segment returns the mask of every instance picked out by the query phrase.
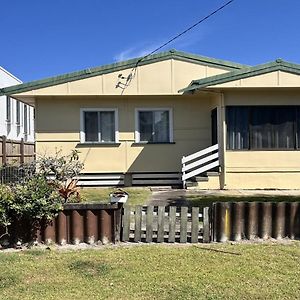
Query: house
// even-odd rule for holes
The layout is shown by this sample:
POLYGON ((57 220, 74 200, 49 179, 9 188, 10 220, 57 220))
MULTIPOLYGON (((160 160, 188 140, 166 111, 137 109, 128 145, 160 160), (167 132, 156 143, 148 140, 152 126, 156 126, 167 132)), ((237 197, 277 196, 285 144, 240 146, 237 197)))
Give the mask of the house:
POLYGON ((80 181, 82 185, 116 185, 175 184, 194 185, 202 189, 300 189, 300 183, 300 98, 300 65, 285 62, 281 60, 253 67, 172 50, 149 56, 143 59, 135 59, 113 64, 13 86, 0 90, 2 94, 35 106, 36 112, 36 145, 37 153, 52 153, 60 149, 67 153, 74 149, 80 150, 80 158, 86 166, 80 181))
MULTIPOLYGON (((7 96, 3 95, 4 96, 0 96, 0 136, 5 136, 9 139, 18 141, 22 139, 32 142, 34 141, 34 108, 30 106, 12 98, 8 94, 7 96)), ((0 66, 0 88, 23 83, 21 81, 6 70, 0 66)))

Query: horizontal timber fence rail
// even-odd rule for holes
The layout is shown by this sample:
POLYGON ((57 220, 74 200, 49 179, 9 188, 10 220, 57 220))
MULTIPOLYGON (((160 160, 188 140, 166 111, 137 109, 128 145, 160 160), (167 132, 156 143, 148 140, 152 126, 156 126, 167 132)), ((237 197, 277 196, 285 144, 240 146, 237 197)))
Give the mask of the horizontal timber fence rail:
POLYGON ((0 139, 0 165, 4 165, 9 164, 19 165, 24 163, 28 163, 34 160, 35 158, 35 143, 29 142, 25 142, 24 139, 19 140, 21 141, 10 140, 5 137, 7 136, 1 136, 0 139))
POLYGON ((133 207, 129 206, 124 206, 124 209, 122 221, 122 241, 143 242, 158 242, 156 243, 167 242, 172 243, 176 242, 185 243, 189 242, 193 243, 204 242, 210 242, 210 225, 209 208, 189 207, 163 206, 137 206, 133 207))
POLYGON ((100 242, 104 244, 109 243, 115 243, 120 241, 120 230, 122 205, 116 204, 86 204, 76 203, 74 204, 65 204, 63 210, 59 212, 57 217, 50 222, 39 224, 41 225, 34 228, 30 228, 30 225, 22 224, 12 224, 12 231, 10 235, 10 240, 12 241, 21 240, 25 242, 34 240, 48 244, 51 243, 56 243, 61 245, 68 244, 74 244, 85 243, 92 244, 100 242))
POLYGON ((278 239, 285 238, 296 239, 300 239, 300 202, 218 202, 213 204, 212 214, 213 226, 213 241, 219 242, 234 241, 239 241, 245 239, 251 240, 256 238, 267 239, 271 238, 278 239))

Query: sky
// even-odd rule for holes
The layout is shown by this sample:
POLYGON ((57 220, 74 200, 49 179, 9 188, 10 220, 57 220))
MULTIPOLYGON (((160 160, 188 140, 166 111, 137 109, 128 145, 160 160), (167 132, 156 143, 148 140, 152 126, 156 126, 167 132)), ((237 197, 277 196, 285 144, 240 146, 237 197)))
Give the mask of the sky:
MULTIPOLYGON (((216 9, 228 0, 127 0, 116 0, 112 1, 100 0, 1 0, 0 12, 0 65, 25 82, 107 64, 145 55, 216 9)), ((172 49, 245 64, 254 65, 271 61, 279 58, 300 64, 300 0, 235 0, 232 4, 160 51, 172 49)))

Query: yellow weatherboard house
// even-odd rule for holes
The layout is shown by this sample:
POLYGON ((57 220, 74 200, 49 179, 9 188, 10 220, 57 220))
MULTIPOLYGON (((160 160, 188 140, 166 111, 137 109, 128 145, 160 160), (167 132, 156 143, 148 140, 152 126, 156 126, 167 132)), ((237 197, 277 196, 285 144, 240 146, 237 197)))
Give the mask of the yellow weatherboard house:
POLYGON ((171 50, 146 57, 142 59, 135 59, 0 89, 0 95, 8 95, 16 99, 35 106, 36 114, 36 150, 38 154, 50 154, 60 150, 68 154, 72 149, 80 150, 80 159, 85 165, 84 173, 80 176, 80 184, 89 186, 100 185, 126 185, 181 184, 203 189, 300 189, 300 65, 279 60, 254 67, 171 50))

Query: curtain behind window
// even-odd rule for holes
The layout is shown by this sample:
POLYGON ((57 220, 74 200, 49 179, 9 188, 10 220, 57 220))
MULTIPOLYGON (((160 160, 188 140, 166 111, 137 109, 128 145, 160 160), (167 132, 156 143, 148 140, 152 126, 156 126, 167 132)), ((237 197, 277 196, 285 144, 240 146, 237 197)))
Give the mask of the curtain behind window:
POLYGON ((112 111, 101 111, 100 114, 100 126, 101 138, 101 142, 114 142, 115 140, 115 119, 114 112, 112 111))
POLYGON ((92 112, 84 112, 84 123, 85 137, 85 141, 88 142, 98 142, 98 112, 94 112, 90 111, 92 112))
POLYGON ((238 150, 249 149, 249 107, 245 106, 237 106, 233 107, 227 107, 226 111, 227 129, 227 149, 234 150, 238 150))
POLYGON ((295 112, 295 108, 291 107, 253 107, 251 115, 251 148, 256 149, 295 149, 294 126, 294 122, 296 117, 295 112))

